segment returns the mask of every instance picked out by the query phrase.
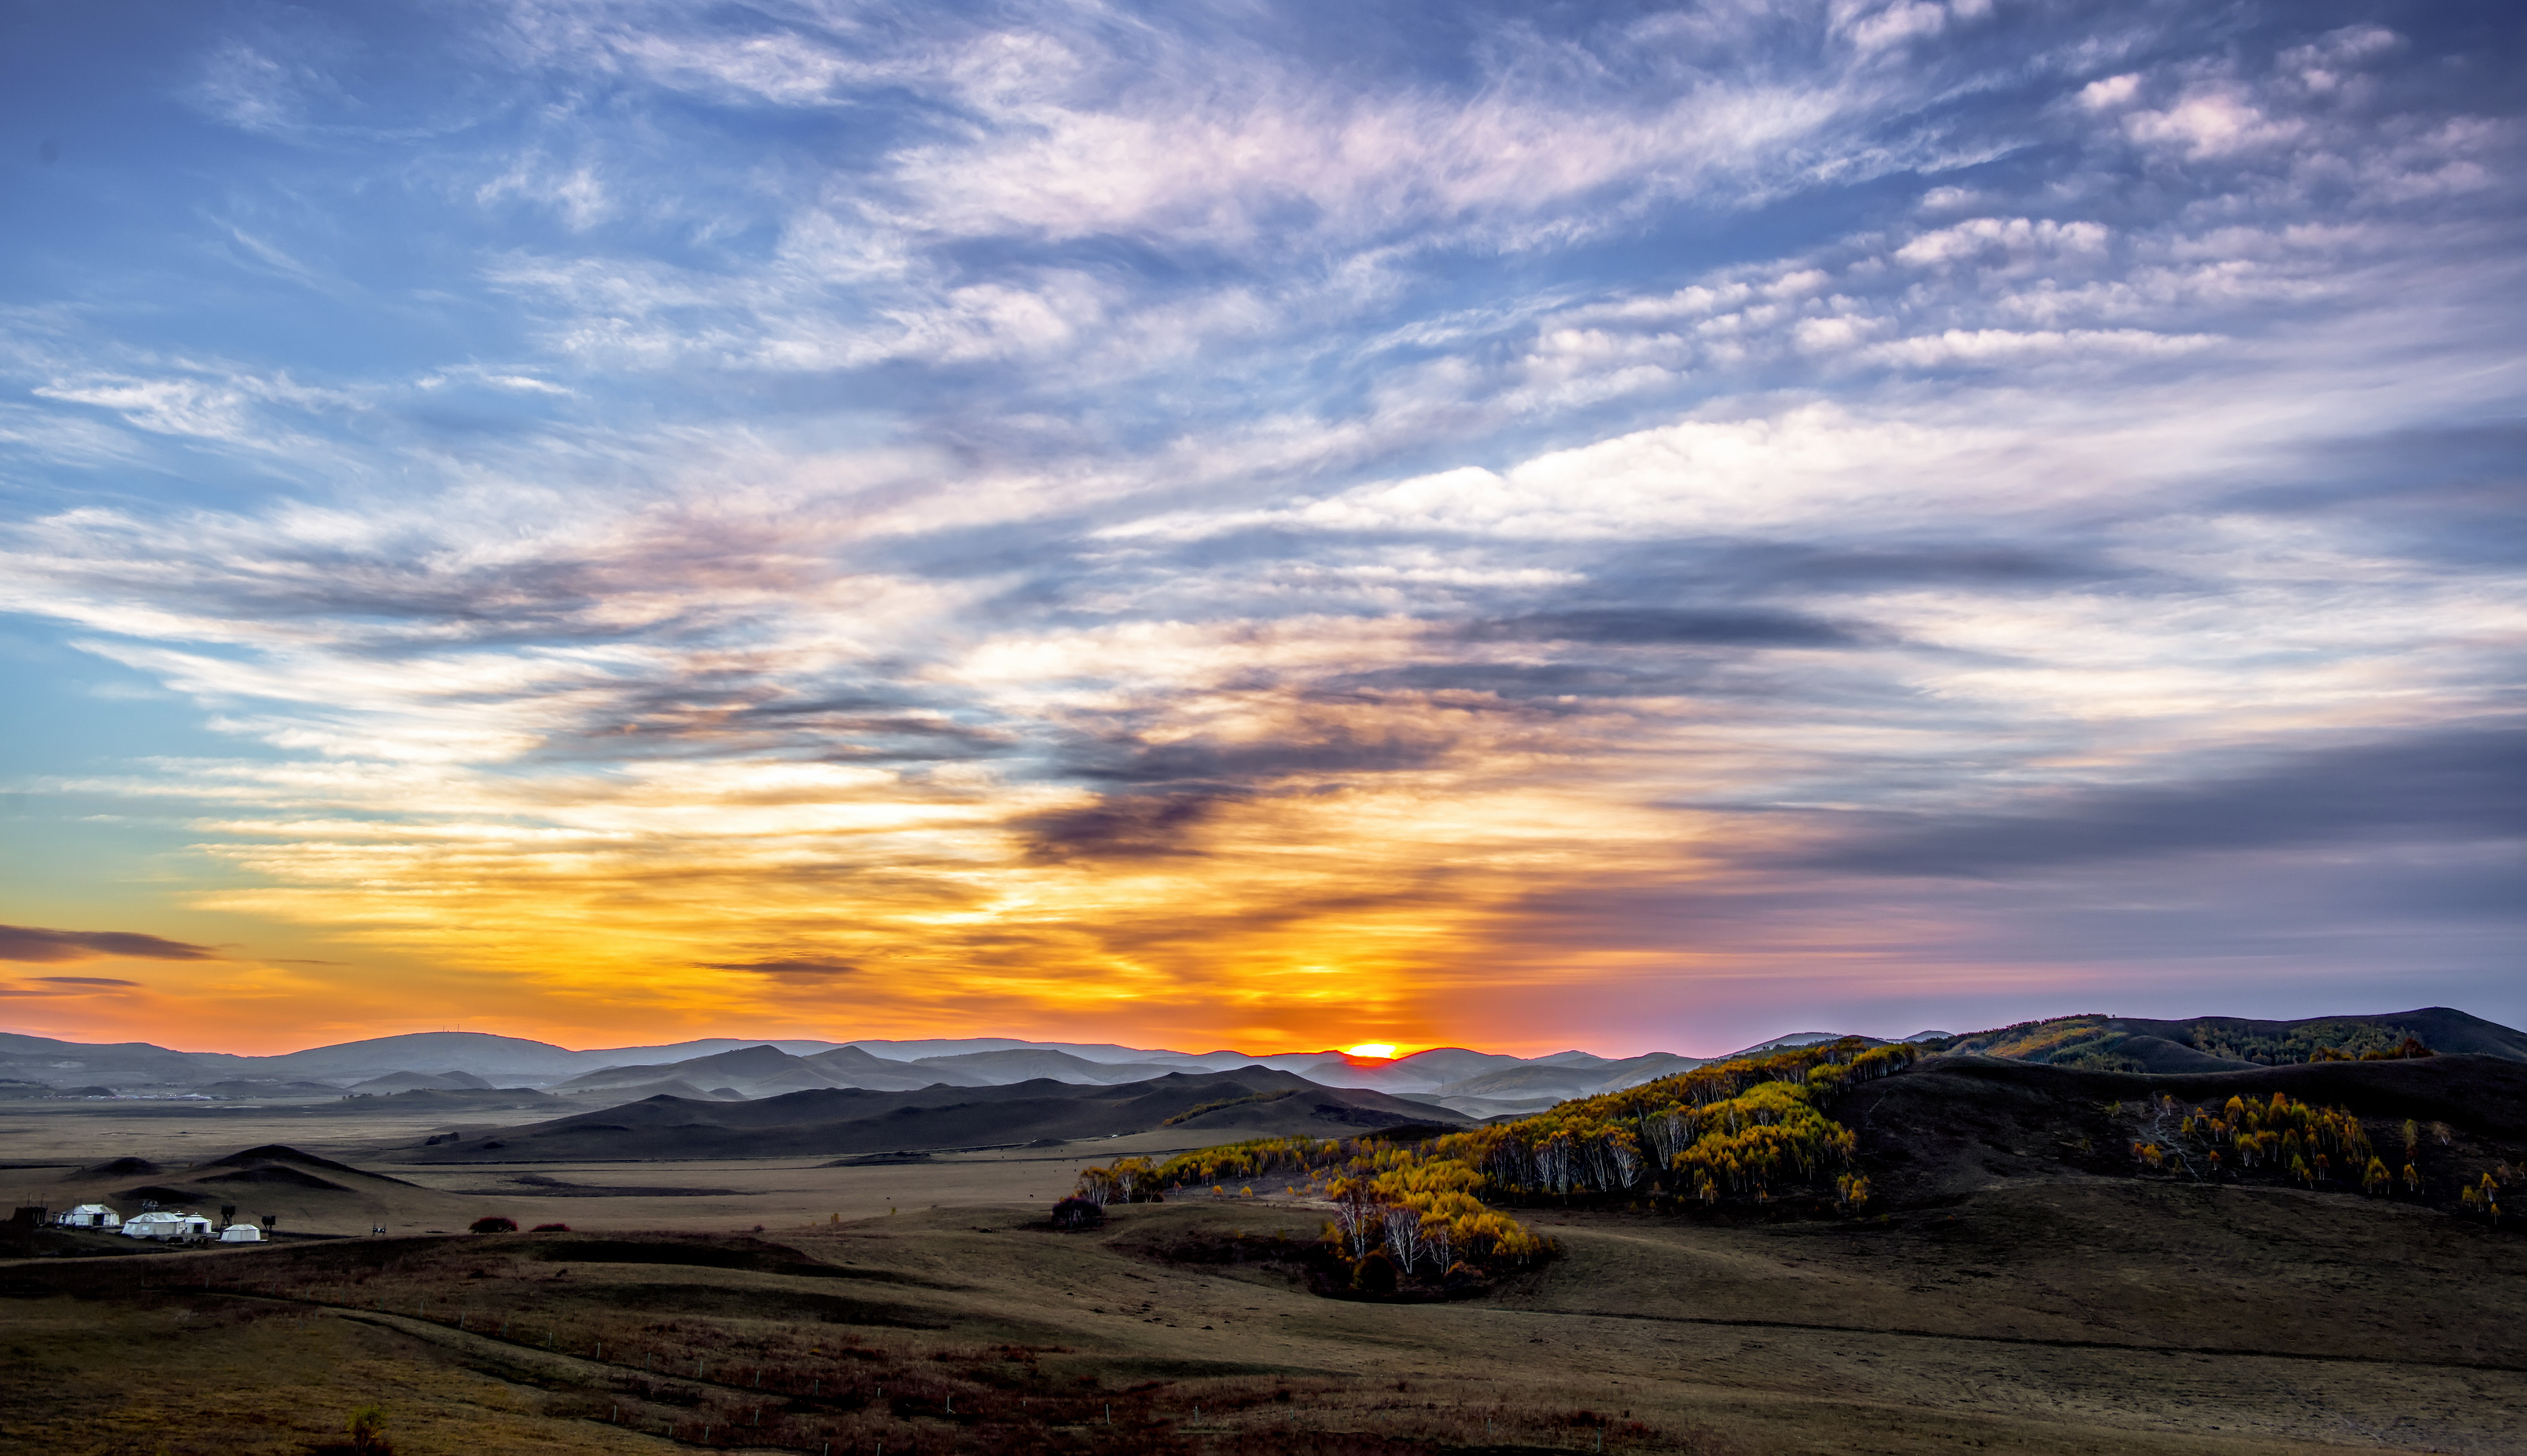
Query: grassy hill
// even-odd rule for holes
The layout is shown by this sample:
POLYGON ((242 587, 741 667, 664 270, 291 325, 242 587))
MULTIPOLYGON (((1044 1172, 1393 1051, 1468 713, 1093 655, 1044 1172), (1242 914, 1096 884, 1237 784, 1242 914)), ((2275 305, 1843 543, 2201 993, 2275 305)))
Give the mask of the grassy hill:
POLYGON ((1455 1114, 1363 1089, 1321 1087, 1288 1073, 1252 1067, 1232 1074, 1173 1074, 1117 1085, 1085 1085, 1043 1079, 987 1088, 937 1085, 917 1091, 815 1089, 747 1102, 711 1102, 662 1095, 603 1110, 409 1149, 398 1155, 416 1163, 443 1164, 583 1158, 715 1159, 854 1154, 1014 1145, 1042 1139, 1099 1138, 1174 1127, 1193 1132, 1338 1135, 1408 1124, 1460 1121, 1455 1114))
POLYGON ((2291 1188, 2470 1215, 2462 1194, 2489 1174, 2505 1185, 2527 1160, 2527 1063, 2481 1055, 2449 1055, 2417 1060, 2321 1062, 2207 1073, 2140 1074, 1950 1054, 1855 1089, 1835 1113, 1859 1133, 1855 1155, 1883 1210, 1937 1206, 2000 1184, 2118 1179, 2203 1188, 2291 1188), (2289 1105, 2357 1122, 2361 1136, 2398 1178, 2392 1190, 2364 1194, 2361 1173, 2334 1151, 2324 1177, 2297 1177, 2285 1157, 2241 1160, 2236 1131, 2214 1132, 2207 1127, 2234 1099, 2264 1112, 2278 1095, 2289 1105), (2419 1178, 2414 1187, 2400 1179, 2408 1162, 2419 1178), (2409 1123, 2417 1135, 2408 1155, 2403 1135, 2409 1123))
POLYGON ((2412 1039, 2433 1050, 2527 1061, 2527 1033, 2449 1008, 2434 1007, 2391 1014, 2275 1021, 2213 1017, 2175 1021, 2089 1015, 2048 1019, 1928 1041, 1928 1049, 2105 1071, 2177 1073, 2299 1064, 2340 1055, 2354 1058, 2389 1054, 2412 1039))

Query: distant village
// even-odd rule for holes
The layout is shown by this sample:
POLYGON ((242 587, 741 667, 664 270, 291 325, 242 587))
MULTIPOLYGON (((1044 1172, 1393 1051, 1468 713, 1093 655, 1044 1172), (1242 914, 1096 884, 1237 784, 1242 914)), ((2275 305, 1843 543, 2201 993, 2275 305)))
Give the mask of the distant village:
POLYGON ((129 1237, 179 1243, 257 1243, 265 1241, 280 1222, 277 1215, 264 1215, 258 1223, 237 1221, 235 1206, 223 1206, 217 1218, 190 1211, 161 1209, 154 1201, 143 1203, 141 1211, 127 1219, 113 1207, 100 1203, 82 1203, 50 1219, 54 1227, 102 1231, 118 1231, 129 1237))

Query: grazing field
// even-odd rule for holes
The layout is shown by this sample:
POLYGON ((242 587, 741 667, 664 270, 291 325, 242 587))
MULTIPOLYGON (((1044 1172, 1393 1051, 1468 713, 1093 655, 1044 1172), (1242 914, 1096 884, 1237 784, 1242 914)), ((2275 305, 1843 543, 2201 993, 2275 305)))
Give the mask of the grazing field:
MULTIPOLYGON (((1272 1189, 1112 1207, 1104 1228, 1056 1233, 1045 1215, 1085 1164, 1188 1145, 1173 1130, 1088 1144, 926 1157, 416 1166, 376 1159, 409 1131, 293 1118, 292 1146, 189 1145, 262 1127, 141 1119, 107 1145, 156 1171, 82 1172, 76 1130, 119 1128, 107 1112, 17 1117, 11 1175, 57 1206, 109 1185, 244 1189, 288 1206, 282 1230, 361 1235, 161 1253, 110 1234, 0 1266, 0 1448, 50 1452, 288 1453, 343 1449, 351 1411, 381 1407, 397 1452, 661 1451, 684 1447, 855 1453, 1039 1452, 2281 1452, 2314 1448, 2527 1451, 2527 1238, 2425 1205, 2324 1188, 2123 1174, 2044 1133, 2046 1100, 2010 1081, 1908 1074, 1872 1084, 1863 1155, 1891 1195, 1859 1217, 1720 1207, 1520 1207, 1559 1256, 1453 1298, 1393 1303, 1326 1296, 1310 1285, 1308 1256, 1327 1212, 1272 1189), (527 1232, 463 1233, 486 1213, 514 1218, 527 1232)), ((2408 1099, 2430 1094, 2408 1068, 2380 1075, 2408 1099)), ((2439 1157, 2493 1156, 2461 1139, 2439 1157)))

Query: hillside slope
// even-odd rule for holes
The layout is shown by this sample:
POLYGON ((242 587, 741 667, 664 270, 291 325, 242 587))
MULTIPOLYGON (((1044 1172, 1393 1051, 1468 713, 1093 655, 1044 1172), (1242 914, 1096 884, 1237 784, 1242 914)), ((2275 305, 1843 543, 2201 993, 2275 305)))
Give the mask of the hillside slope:
POLYGON ((1369 1091, 1322 1087, 1288 1073, 1252 1069, 1228 1074, 1171 1074, 1123 1085, 1083 1085, 1041 1079, 1005 1086, 929 1088, 895 1092, 841 1088, 803 1091, 748 1102, 702 1102, 668 1095, 455 1141, 412 1147, 401 1155, 414 1163, 459 1163, 586 1158, 707 1159, 827 1155, 1008 1145, 1048 1138, 1104 1137, 1155 1130, 1175 1121, 1190 1133, 1217 1130, 1243 1136, 1345 1133, 1416 1123, 1455 1123, 1454 1114, 1369 1091))
POLYGON ((2054 1018, 1925 1041, 1932 1049, 2108 1071, 2177 1073, 2303 1063, 2328 1055, 2389 1054, 2411 1037, 2432 1050, 2527 1061, 2527 1033, 2450 1008, 2431 1007, 2397 1013, 2310 1018, 2289 1021, 2206 1017, 2176 1021, 2091 1015, 2054 1018))
MULTIPOLYGON (((2277 1093, 2314 1106, 2345 1109, 2364 1121, 2381 1150, 2404 1161, 2398 1130, 2404 1121, 2448 1126, 2449 1141, 2426 1136, 2415 1160, 2427 1182, 2417 1201, 2453 1207, 2459 1188, 2507 1164, 2527 1163, 2527 1064, 2497 1057, 2454 1054, 2416 1060, 2331 1062, 2175 1075, 2106 1072, 1973 1055, 1934 1057, 1901 1074, 1856 1088, 1836 1106, 1835 1117, 1857 1132, 1860 1166, 1873 1181, 1873 1206, 1899 1209, 1950 1200, 2002 1183, 2033 1180, 2152 1178, 2187 1183, 2289 1183, 2283 1169, 2151 1171, 2133 1156, 2135 1142, 2169 1140, 2155 1110, 2160 1097, 2216 1110, 2233 1097, 2263 1104, 2277 1093)), ((2357 1175, 2319 1185, 2350 1192, 2357 1175)))

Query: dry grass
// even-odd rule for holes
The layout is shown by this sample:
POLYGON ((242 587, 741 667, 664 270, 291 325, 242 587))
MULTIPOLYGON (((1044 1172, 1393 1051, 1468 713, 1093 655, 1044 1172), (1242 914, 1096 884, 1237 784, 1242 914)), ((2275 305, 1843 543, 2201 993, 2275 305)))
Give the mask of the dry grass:
POLYGON ((6 1446, 50 1452, 307 1452, 336 1441, 353 1406, 384 1404, 401 1453, 662 1449, 671 1444, 789 1451, 1186 1453, 1475 1451, 1768 1452, 1956 1450, 2266 1452, 2328 1446, 2516 1450, 2527 1381, 2516 1315, 2520 1241, 2317 1200, 2161 1207, 2175 1191, 2074 1184, 1991 1198, 1907 1227, 1718 1228, 1623 1215, 1547 1216, 1570 1252, 1559 1265, 1473 1301, 1395 1306, 1314 1298, 1272 1270, 1175 1261, 1232 1231, 1305 1230, 1303 1213, 1199 1203, 1130 1209, 1097 1234, 1028 1228, 1023 1210, 970 1208, 745 1235, 511 1235, 342 1241, 107 1261, 34 1261, 7 1271, 6 1446), (2329 1299, 2390 1305, 2309 1319, 2329 1299))
MULTIPOLYGON (((770 1164, 531 1165, 572 1182, 739 1188, 733 1196, 535 1198, 382 1183, 289 1212, 283 1228, 365 1229, 464 1228, 457 1214, 565 1219, 582 1233, 361 1238, 0 1265, 0 1451, 296 1454, 342 1447, 353 1408, 381 1404, 401 1456, 710 1448, 851 1452, 1261 1453, 1549 1451, 1792 1453, 2010 1451, 2262 1453, 2321 1448, 2527 1451, 2527 1239, 2408 1207, 2340 1195, 2113 1180, 1986 1147, 1976 1156, 2029 1171, 1886 1222, 1731 1225, 1665 1215, 1533 1212, 1567 1256, 1472 1298, 1400 1306, 1315 1298, 1272 1262, 1210 1263, 1236 1233, 1312 1237, 1321 1214, 1281 1204, 1199 1201, 1117 1210, 1104 1230, 1057 1235, 1040 1224, 1084 1154, 1147 1150, 1118 1143, 1056 1153, 841 1170, 770 1164)), ((243 1144, 176 1148, 133 1143, 105 1150, 202 1157, 243 1144)), ((26 1171, 58 1205, 76 1186, 26 1171)))

